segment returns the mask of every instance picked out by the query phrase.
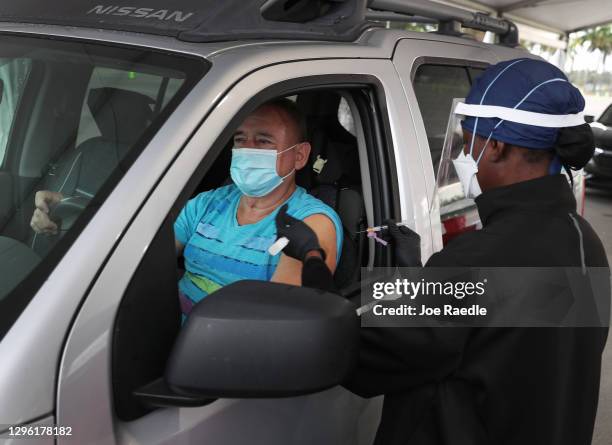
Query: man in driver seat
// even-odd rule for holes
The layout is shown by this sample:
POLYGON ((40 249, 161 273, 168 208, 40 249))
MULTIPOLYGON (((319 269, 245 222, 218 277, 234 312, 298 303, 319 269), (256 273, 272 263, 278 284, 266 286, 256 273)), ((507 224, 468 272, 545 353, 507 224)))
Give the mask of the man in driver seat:
MULTIPOLYGON (((184 255, 186 272, 179 282, 179 298, 184 321, 194 304, 221 287, 242 279, 268 280, 301 286, 302 262, 283 254, 273 256, 267 250, 277 239, 275 219, 280 207, 287 203, 288 214, 306 223, 316 233, 326 264, 333 273, 340 255, 343 236, 341 221, 335 211, 296 185, 296 171, 302 169, 307 163, 311 147, 305 140, 305 126, 303 117, 293 102, 287 99, 276 99, 261 106, 248 116, 235 132, 230 173, 233 184, 201 193, 186 203, 174 224, 177 253, 184 255)), ((42 191, 37 194, 36 209, 31 225, 37 233, 53 233, 56 226, 48 217, 48 207, 44 196, 55 192, 42 191)))
POLYGON ((341 251, 342 227, 339 217, 333 210, 296 185, 295 172, 306 165, 311 147, 305 140, 304 121, 296 106, 287 99, 278 99, 261 106, 246 118, 234 133, 234 147, 232 151, 231 174, 233 184, 200 194, 188 202, 174 224, 177 251, 184 251, 186 273, 178 284, 183 315, 188 314, 193 304, 220 287, 242 279, 256 279, 301 285, 301 262, 283 254, 276 256, 269 255, 268 249, 276 239, 275 217, 280 207, 286 202, 289 214, 303 221, 314 230, 323 249, 327 265, 334 271, 341 251))

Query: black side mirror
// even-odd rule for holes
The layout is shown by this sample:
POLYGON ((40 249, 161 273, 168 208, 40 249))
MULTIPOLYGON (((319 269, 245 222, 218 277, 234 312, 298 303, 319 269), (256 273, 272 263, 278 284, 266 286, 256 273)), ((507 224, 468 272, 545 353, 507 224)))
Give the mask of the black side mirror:
POLYGON ((250 398, 285 397, 316 392, 339 384, 354 365, 357 355, 360 323, 352 304, 337 295, 313 289, 269 282, 247 280, 234 283, 211 294, 193 308, 175 343, 167 365, 165 379, 169 387, 178 394, 204 395, 210 397, 250 398))
POLYGON ((589 123, 593 123, 595 121, 595 117, 592 115, 584 115, 585 122, 591 124, 589 123))

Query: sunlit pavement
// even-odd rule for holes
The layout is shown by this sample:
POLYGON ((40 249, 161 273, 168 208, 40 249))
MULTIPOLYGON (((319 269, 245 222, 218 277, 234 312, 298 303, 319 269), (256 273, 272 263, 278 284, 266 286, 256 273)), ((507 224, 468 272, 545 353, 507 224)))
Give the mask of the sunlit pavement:
MULTIPOLYGON (((593 440, 592 445, 608 445, 612 444, 612 342, 610 333, 603 358, 599 405, 593 440)), ((586 198, 585 213, 585 217, 590 223, 598 234, 604 244, 608 257, 608 261, 612 266, 612 193, 588 190, 586 198)))

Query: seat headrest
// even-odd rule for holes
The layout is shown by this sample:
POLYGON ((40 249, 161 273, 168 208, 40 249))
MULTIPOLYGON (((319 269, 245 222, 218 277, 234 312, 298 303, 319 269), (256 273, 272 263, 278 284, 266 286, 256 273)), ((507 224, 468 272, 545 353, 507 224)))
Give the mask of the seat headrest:
POLYGON ((90 90, 88 104, 103 138, 118 144, 126 144, 130 146, 136 142, 151 122, 153 117, 153 108, 154 100, 146 95, 122 89, 105 87, 90 90))

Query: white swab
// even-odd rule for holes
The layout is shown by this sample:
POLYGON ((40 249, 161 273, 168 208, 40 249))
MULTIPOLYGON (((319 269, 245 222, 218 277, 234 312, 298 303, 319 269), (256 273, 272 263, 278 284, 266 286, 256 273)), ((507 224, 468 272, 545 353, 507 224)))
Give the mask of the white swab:
POLYGON ((269 255, 275 256, 281 252, 289 243, 289 242, 288 238, 284 237, 282 237, 278 239, 268 248, 269 255))

